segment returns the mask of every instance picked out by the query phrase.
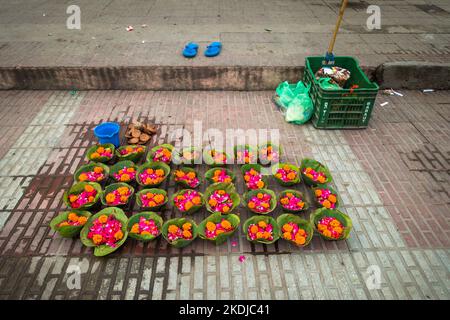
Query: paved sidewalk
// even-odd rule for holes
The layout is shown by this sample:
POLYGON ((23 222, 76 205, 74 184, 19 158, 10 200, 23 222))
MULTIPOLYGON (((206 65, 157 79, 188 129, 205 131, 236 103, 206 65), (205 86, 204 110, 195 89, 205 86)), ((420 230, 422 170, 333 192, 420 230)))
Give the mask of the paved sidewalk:
MULTIPOLYGON (((405 97, 379 95, 369 129, 364 130, 334 131, 315 130, 311 125, 299 126, 286 124, 270 100, 272 92, 157 92, 101 91, 79 92, 74 96, 65 91, 0 91, 1 152, 0 157, 0 251, 0 297, 4 299, 240 299, 450 299, 450 142, 450 92, 423 93, 404 90, 405 97), (109 120, 127 122, 131 119, 155 121, 163 129, 151 144, 167 141, 169 133, 178 128, 192 129, 194 120, 202 121, 203 128, 279 129, 288 162, 299 163, 303 157, 313 157, 328 164, 343 200, 343 210, 353 218, 354 228, 348 241, 326 242, 317 236, 305 250, 298 249, 281 240, 270 246, 250 245, 240 230, 233 239, 239 244, 232 246, 230 242, 218 247, 197 239, 192 246, 179 250, 169 247, 163 239, 143 245, 131 239, 117 252, 105 258, 97 258, 77 240, 63 239, 49 229, 48 222, 63 208, 62 193, 71 185, 73 172, 83 163, 86 150, 94 141, 91 129, 99 122, 109 120), (366 286, 369 266, 379 267, 382 282, 378 290, 366 286), (75 266, 81 270, 81 288, 68 288, 75 266), (243 263, 238 262, 239 255, 246 255, 243 263), (390 103, 382 107, 378 104, 386 101, 390 103)), ((164 219, 178 215, 170 206, 163 214, 164 219)), ((202 210, 193 217, 198 223, 207 214, 202 210)), ((243 179, 238 175, 238 192, 243 193, 243 179)), ((177 189, 171 181, 165 187, 172 193, 177 189)), ((239 211, 245 219, 248 215, 247 210, 241 207, 239 211)), ((271 180, 270 187, 279 192, 280 188, 271 180)), ((300 189, 308 194, 306 188, 301 184, 300 189)))
MULTIPOLYGON (((142 1, 100 0, 95 1, 85 0, 74 2, 81 7, 81 30, 66 29, 67 9, 71 2, 52 0, 22 0, 18 1, 0 0, 0 57, 0 67, 29 66, 33 67, 46 66, 266 66, 303 66, 305 56, 323 55, 327 47, 336 19, 340 1, 336 0, 263 1, 215 0, 187 0, 183 1, 165 0, 142 1), (221 40, 224 45, 222 54, 214 59, 204 58, 203 51, 208 42, 221 40), (188 41, 197 41, 201 47, 199 57, 190 60, 181 57, 181 50, 188 41), (126 32, 127 25, 135 26, 133 32, 126 32)), ((447 62, 450 51, 450 4, 447 0, 415 1, 390 1, 386 0, 352 1, 347 9, 335 49, 335 54, 357 56, 365 67, 375 67, 386 61, 414 61, 447 62), (369 5, 379 5, 381 10, 381 30, 369 31, 365 25, 369 14, 365 11, 369 5)))

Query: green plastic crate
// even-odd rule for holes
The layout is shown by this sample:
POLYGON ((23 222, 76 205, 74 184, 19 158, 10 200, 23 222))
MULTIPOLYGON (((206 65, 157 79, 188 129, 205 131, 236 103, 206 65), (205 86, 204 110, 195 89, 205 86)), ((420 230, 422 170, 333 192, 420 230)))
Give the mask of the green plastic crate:
POLYGON ((323 58, 321 55, 316 57, 306 57, 305 64, 305 70, 303 80, 305 84, 311 83, 310 95, 315 109, 312 122, 314 127, 324 129, 343 129, 366 128, 368 124, 379 88, 377 84, 370 81, 360 68, 356 59, 352 57, 335 57, 335 65, 346 69, 350 71, 351 75, 344 88, 339 90, 325 90, 321 88, 314 75, 322 66, 323 58), (357 89, 350 90, 350 87, 355 84, 359 86, 357 89))

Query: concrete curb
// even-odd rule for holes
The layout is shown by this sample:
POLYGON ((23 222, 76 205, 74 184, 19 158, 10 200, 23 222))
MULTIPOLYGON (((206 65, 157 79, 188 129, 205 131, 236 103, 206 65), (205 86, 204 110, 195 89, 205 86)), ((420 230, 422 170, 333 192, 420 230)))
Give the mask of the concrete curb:
MULTIPOLYGON (((6 67, 0 68, 0 90, 16 89, 23 90, 68 90, 72 89, 83 90, 251 90, 274 90, 281 81, 297 82, 303 78, 304 66, 150 66, 120 66, 116 67, 108 66, 93 67, 73 66, 69 67, 59 66, 57 67, 6 67)), ((395 62, 382 64, 378 67, 362 67, 365 73, 373 80, 378 82, 382 88, 425 89, 423 88, 444 89, 450 89, 450 64, 442 64, 418 62, 395 62)))

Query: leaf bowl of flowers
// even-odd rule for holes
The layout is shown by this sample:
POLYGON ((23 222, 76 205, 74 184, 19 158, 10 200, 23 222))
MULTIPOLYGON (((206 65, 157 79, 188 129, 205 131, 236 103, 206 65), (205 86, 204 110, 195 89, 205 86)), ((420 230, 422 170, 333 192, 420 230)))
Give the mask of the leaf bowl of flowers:
POLYGON ((74 180, 77 182, 95 182, 100 183, 105 182, 108 178, 110 170, 108 166, 107 166, 102 163, 98 163, 92 162, 78 168, 74 175, 74 180))
POLYGON ((174 147, 173 145, 169 144, 162 144, 152 148, 147 155, 147 162, 161 162, 166 164, 170 164, 172 160, 172 155, 174 147))
POLYGON ((161 233, 163 223, 163 219, 155 212, 143 212, 132 215, 128 220, 127 227, 128 233, 130 237, 140 241, 147 242, 156 239, 161 233))
POLYGON ((81 230, 85 224, 91 216, 90 212, 82 210, 71 210, 62 212, 51 220, 50 225, 51 229, 59 233, 63 237, 67 238, 71 238, 79 235, 81 230))
POLYGON ((192 219, 184 218, 176 218, 168 220, 164 223, 162 229, 162 233, 163 237, 167 240, 169 244, 177 248, 182 248, 190 244, 198 235, 198 229, 196 223, 192 219))
POLYGON ((254 146, 248 145, 250 144, 247 144, 243 145, 238 145, 234 146, 234 159, 236 164, 244 164, 257 163, 258 157, 258 148, 254 146))
POLYGON ((279 162, 282 154, 282 150, 281 146, 272 143, 271 141, 258 145, 258 161, 263 165, 268 165, 279 162))
POLYGON ((234 173, 231 169, 225 168, 211 168, 205 173, 205 177, 208 182, 212 184, 213 183, 232 183, 234 182, 236 177, 234 173))
POLYGON ((305 220, 298 216, 293 214, 282 214, 277 218, 277 222, 280 229, 280 237, 285 240, 290 242, 298 246, 303 247, 307 246, 310 242, 312 238, 314 233, 314 229, 309 221, 305 220))
POLYGON ((191 189, 183 189, 175 193, 172 197, 172 202, 175 208, 184 214, 191 214, 196 212, 201 209, 204 204, 204 198, 203 194, 195 190, 191 189))
POLYGON ((154 188, 149 188, 147 189, 143 189, 136 193, 136 204, 143 210, 147 210, 158 211, 162 209, 166 205, 168 201, 168 196, 166 191, 162 189, 154 188))
POLYGON ((255 190, 251 190, 243 194, 244 200, 248 209, 254 213, 266 215, 274 211, 277 205, 277 199, 275 194, 272 190, 266 189, 257 189, 255 190))
POLYGON ((128 235, 127 226, 128 219, 124 212, 120 208, 114 207, 109 207, 100 211, 89 219, 80 232, 80 237, 81 241, 85 246, 94 248, 94 256, 105 256, 117 250, 126 240, 128 235))
POLYGON ((230 155, 229 155, 225 152, 208 146, 204 148, 203 155, 203 159, 205 163, 206 164, 210 166, 216 167, 219 166, 225 166, 231 159, 230 155))
POLYGON ((204 194, 205 196, 205 201, 207 210, 213 213, 227 214, 232 212, 240 203, 240 198, 236 190, 234 185, 229 183, 215 183, 207 187, 204 194))
POLYGON ((310 221, 314 228, 324 239, 329 240, 342 240, 346 239, 350 236, 350 232, 352 228, 352 221, 349 216, 338 210, 334 209, 320 208, 313 212, 310 217, 310 221))
POLYGON ((255 215, 246 220, 243 225, 243 232, 246 234, 247 240, 253 243, 267 244, 271 244, 277 241, 280 236, 280 232, 279 227, 276 221, 273 217, 264 215, 255 215))
POLYGON ((117 163, 110 167, 110 177, 117 182, 120 182, 131 183, 136 181, 136 176, 138 167, 136 165, 133 161, 129 160, 126 160, 118 162, 117 163))
POLYGON ((278 197, 278 201, 280 205, 284 212, 293 213, 299 213, 303 211, 306 211, 309 207, 308 203, 306 202, 304 197, 302 193, 296 190, 291 189, 288 189, 281 191, 278 197))
POLYGON ((202 150, 196 147, 187 147, 178 152, 173 151, 172 154, 172 161, 174 164, 188 166, 192 166, 196 164, 201 164, 202 160, 202 150))
POLYGON ((243 175, 245 184, 246 187, 251 190, 267 188, 268 186, 268 181, 266 176, 261 173, 262 169, 261 165, 257 164, 246 164, 241 167, 241 171, 243 175))
POLYGON ((96 205, 101 196, 102 192, 102 189, 99 183, 93 182, 79 182, 70 187, 70 189, 64 193, 63 200, 68 207, 72 209, 77 209, 81 210, 90 208, 96 205))
POLYGON ((303 179, 306 184, 310 185, 325 184, 332 182, 332 177, 327 166, 313 159, 306 158, 301 161, 300 171, 303 179))
POLYGON ((115 150, 115 153, 119 161, 127 160, 135 162, 138 162, 146 152, 146 148, 145 146, 137 145, 126 145, 120 147, 115 150))
POLYGON ((284 163, 280 163, 273 166, 272 167, 272 173, 276 181, 282 186, 291 186, 300 183, 300 175, 299 168, 296 166, 292 164, 284 163))
POLYGON ((107 144, 95 145, 90 147, 87 151, 86 157, 89 161, 105 163, 113 159, 115 150, 115 146, 114 145, 110 143, 105 143, 107 144))
POLYGON ((114 183, 107 186, 102 194, 101 200, 104 206, 112 206, 116 207, 120 206, 124 206, 128 204, 132 198, 134 193, 134 188, 127 184, 122 182, 117 182, 119 183, 114 183))
POLYGON ((138 168, 137 173, 136 179, 139 185, 146 187, 156 187, 162 184, 166 179, 170 173, 170 167, 166 163, 162 162, 149 162, 151 163, 146 163, 142 165, 138 168))
POLYGON ((337 192, 335 189, 328 185, 323 185, 319 184, 314 187, 312 187, 312 190, 314 198, 316 203, 319 207, 323 207, 329 209, 334 209, 338 208, 340 204, 340 200, 337 192))
POLYGON ((197 188, 201 183, 198 172, 194 169, 189 167, 182 167, 174 171, 173 176, 175 182, 183 187, 188 188, 197 188))
POLYGON ((209 216, 201 222, 198 226, 198 233, 200 238, 214 242, 217 246, 227 241, 227 239, 235 233, 240 223, 240 219, 238 215, 232 214, 223 215, 219 213, 214 213, 209 216))

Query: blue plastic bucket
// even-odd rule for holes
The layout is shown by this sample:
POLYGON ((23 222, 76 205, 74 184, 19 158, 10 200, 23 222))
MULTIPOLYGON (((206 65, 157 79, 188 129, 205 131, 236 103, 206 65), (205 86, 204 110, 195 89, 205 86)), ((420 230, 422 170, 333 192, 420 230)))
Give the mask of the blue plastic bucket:
POLYGON ((104 122, 106 123, 102 123, 94 128, 94 134, 97 138, 99 140, 100 144, 111 143, 117 148, 120 146, 120 141, 119 136, 120 126, 118 123, 110 122, 104 122))

